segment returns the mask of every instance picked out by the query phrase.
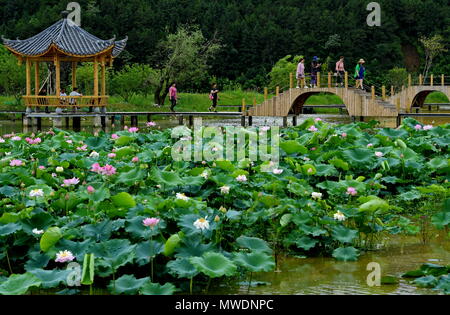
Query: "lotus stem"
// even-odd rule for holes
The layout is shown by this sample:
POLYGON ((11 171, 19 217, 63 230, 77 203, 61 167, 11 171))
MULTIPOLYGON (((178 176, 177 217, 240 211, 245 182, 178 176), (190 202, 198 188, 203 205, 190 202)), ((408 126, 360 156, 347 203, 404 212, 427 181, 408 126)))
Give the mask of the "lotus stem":
POLYGON ((194 294, 193 293, 193 277, 191 277, 190 282, 190 295, 194 294))
POLYGON ((247 293, 249 294, 250 293, 250 289, 252 281, 252 278, 253 272, 250 272, 250 276, 249 280, 248 291, 247 293))
POLYGON ((12 273, 13 275, 13 273, 9 257, 8 252, 8 251, 9 250, 5 249, 6 256, 9 269, 11 275, 12 273))
POLYGON ((209 291, 210 286, 212 278, 210 277, 209 276, 208 285, 207 283, 206 293, 210 292, 209 291))

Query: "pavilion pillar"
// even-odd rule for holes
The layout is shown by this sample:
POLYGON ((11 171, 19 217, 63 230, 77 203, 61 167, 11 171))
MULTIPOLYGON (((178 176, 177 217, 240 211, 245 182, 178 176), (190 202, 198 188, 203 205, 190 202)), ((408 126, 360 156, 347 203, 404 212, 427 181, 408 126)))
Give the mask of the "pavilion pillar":
POLYGON ((26 58, 26 96, 31 96, 31 62, 29 58, 26 58))
POLYGON ((72 91, 73 89, 73 88, 77 87, 77 62, 72 62, 72 91))
POLYGON ((56 54, 54 58, 55 69, 56 73, 56 83, 55 81, 56 96, 60 96, 61 84, 61 79, 60 62, 60 58, 58 54, 56 54))
POLYGON ((98 67, 98 61, 97 57, 95 57, 94 62, 94 84, 93 95, 95 100, 95 104, 98 104, 98 100, 97 98, 99 95, 99 84, 98 67))
POLYGON ((105 61, 103 58, 101 65, 101 95, 102 97, 106 96, 106 66, 105 61))
POLYGON ((37 61, 35 61, 35 95, 38 96, 40 91, 40 87, 39 70, 39 62, 37 61))

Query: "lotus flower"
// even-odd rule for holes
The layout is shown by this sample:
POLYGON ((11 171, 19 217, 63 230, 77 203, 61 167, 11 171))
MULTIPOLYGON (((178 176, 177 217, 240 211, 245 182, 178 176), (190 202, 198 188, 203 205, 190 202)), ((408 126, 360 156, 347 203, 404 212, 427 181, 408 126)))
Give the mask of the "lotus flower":
POLYGON ((284 171, 281 169, 274 169, 273 172, 273 174, 277 175, 281 175, 284 171))
POLYGON ((95 188, 91 186, 88 186, 87 189, 88 193, 91 194, 95 192, 95 188))
POLYGON ((79 184, 80 180, 77 178, 74 178, 70 179, 64 180, 64 185, 63 183, 62 187, 67 187, 74 186, 78 184, 79 184))
POLYGON ((15 136, 11 138, 11 141, 21 141, 22 140, 21 137, 17 136, 15 136))
POLYGON ((347 193, 347 195, 356 196, 357 194, 357 190, 353 187, 348 187, 346 195, 347 193))
POLYGON ((62 263, 69 262, 73 261, 75 258, 72 253, 72 252, 65 250, 66 251, 61 251, 55 255, 57 256, 57 257, 55 261, 56 262, 62 263))
POLYGON ((45 170, 47 168, 44 166, 39 166, 40 171, 41 170, 45 170))
POLYGON ((94 158, 98 158, 100 156, 99 153, 98 153, 95 151, 93 151, 89 156, 94 158))
POLYGON ((182 193, 177 193, 176 196, 176 198, 179 200, 188 201, 191 199, 184 194, 182 193))
POLYGON ((312 194, 312 198, 317 200, 318 199, 322 199, 323 195, 322 193, 313 192, 312 194))
POLYGON ((346 216, 340 211, 339 211, 335 214, 334 215, 334 219, 338 221, 341 221, 342 222, 346 220, 346 216))
POLYGON ((376 157, 381 158, 385 155, 381 152, 376 152, 375 155, 376 157))
POLYGON ((431 125, 427 125, 423 127, 423 130, 428 131, 433 129, 434 127, 431 125))
POLYGON ((87 151, 87 145, 83 145, 83 146, 77 148, 78 151, 85 151, 83 152, 87 151))
POLYGON ((139 158, 138 157, 134 157, 132 160, 133 163, 138 163, 139 162, 139 158))
POLYGON ((241 183, 246 182, 248 181, 248 180, 246 176, 245 175, 241 175, 239 176, 235 179, 239 182, 243 182, 241 183))
POLYGON ((127 130, 131 133, 137 133, 139 130, 139 128, 133 127, 131 128, 130 128, 127 130))
POLYGON ((143 221, 143 225, 147 227, 151 227, 152 229, 156 227, 159 224, 160 220, 161 219, 155 218, 148 218, 144 220, 143 221))
POLYGON ((155 127, 157 124, 154 122, 149 122, 145 125, 147 125, 147 127, 155 127))
POLYGON ((106 166, 102 168, 101 172, 102 174, 107 176, 111 176, 116 174, 116 168, 110 165, 104 165, 106 166))
POLYGON ((423 127, 421 127, 423 126, 418 124, 414 127, 416 131, 422 130, 423 127))
POLYGON ((198 229, 203 231, 204 230, 208 230, 210 227, 209 222, 205 219, 207 219, 207 217, 205 218, 201 218, 196 221, 195 221, 193 225, 198 229))
POLYGON ((43 197, 44 195, 44 191, 41 189, 34 189, 36 190, 31 190, 29 194, 30 197, 43 197))
POLYGON ((44 234, 44 231, 43 230, 39 230, 36 228, 32 230, 32 233, 36 235, 40 235, 44 234))
POLYGON ((112 159, 115 158, 116 158, 116 154, 114 153, 110 153, 109 152, 108 157, 112 159))
POLYGON ((62 167, 57 167, 56 170, 57 173, 61 173, 64 172, 64 168, 62 167))
POLYGON ((119 136, 116 134, 114 134, 110 137, 114 140, 119 139, 119 136))
POLYGON ((308 131, 313 132, 317 132, 318 130, 315 126, 311 126, 308 130, 308 131))
POLYGON ((23 165, 24 163, 20 160, 13 160, 10 162, 10 166, 14 167, 18 167, 23 165))
POLYGON ((221 194, 226 195, 228 195, 230 191, 230 187, 226 186, 224 186, 220 188, 221 194))
POLYGON ((0 143, 5 143, 6 141, 2 138, 0 136, 0 143))

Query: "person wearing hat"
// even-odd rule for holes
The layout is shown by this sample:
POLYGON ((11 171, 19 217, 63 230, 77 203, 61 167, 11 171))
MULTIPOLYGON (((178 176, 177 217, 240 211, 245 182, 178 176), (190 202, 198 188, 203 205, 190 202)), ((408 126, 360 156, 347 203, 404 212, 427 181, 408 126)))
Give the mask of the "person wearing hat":
POLYGON ((319 58, 317 56, 313 56, 313 61, 311 65, 311 88, 313 88, 317 86, 317 73, 320 72, 321 64, 317 61, 319 61, 319 58))
POLYGON ((307 88, 307 87, 305 83, 305 58, 302 57, 299 62, 297 69, 296 77, 297 79, 297 88, 303 88, 303 87, 307 88))
POLYGON ((365 79, 366 71, 364 64, 365 64, 365 60, 364 59, 360 59, 355 69, 355 75, 354 75, 356 82, 356 86, 357 90, 359 88, 363 90, 364 90, 363 80, 365 79))

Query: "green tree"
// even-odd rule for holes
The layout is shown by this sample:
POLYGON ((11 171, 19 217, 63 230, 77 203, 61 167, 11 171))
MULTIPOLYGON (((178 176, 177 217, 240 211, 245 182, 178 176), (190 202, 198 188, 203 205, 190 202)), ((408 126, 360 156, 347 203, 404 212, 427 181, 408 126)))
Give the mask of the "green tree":
POLYGON ((157 48, 159 61, 156 67, 155 75, 153 77, 153 84, 155 88, 154 96, 155 104, 163 105, 167 96, 169 87, 172 82, 177 82, 181 87, 184 82, 189 82, 201 80, 208 75, 208 61, 215 56, 221 47, 215 39, 210 40, 206 40, 202 33, 198 28, 180 27, 175 34, 168 34, 167 38, 159 43, 157 48))
POLYGON ((152 88, 151 83, 156 72, 147 65, 138 64, 126 65, 122 70, 115 73, 112 79, 111 84, 112 89, 113 93, 122 96, 127 103, 133 95, 140 93, 146 95, 150 92, 151 88, 152 88))
POLYGON ((25 66, 23 65, 19 66, 17 60, 7 49, 0 45, 0 91, 4 94, 10 96, 14 96, 17 104, 19 104, 22 96, 25 92, 26 84, 26 79, 25 66))
POLYGON ((445 48, 444 39, 441 35, 436 35, 430 38, 422 37, 420 41, 424 47, 425 51, 425 65, 423 74, 424 76, 424 80, 426 80, 428 76, 430 70, 433 64, 433 60, 438 56, 443 53, 449 51, 445 48))
POLYGON ((402 86, 406 86, 406 85, 408 81, 408 73, 406 69, 402 68, 394 67, 396 68, 391 69, 386 76, 387 85, 390 86, 394 86, 395 90, 400 90, 402 86))
POLYGON ((290 81, 290 73, 294 73, 294 80, 295 76, 297 70, 298 64, 303 57, 304 56, 297 56, 287 55, 276 63, 269 74, 270 81, 269 88, 272 90, 278 86, 282 88, 289 87, 290 81))

